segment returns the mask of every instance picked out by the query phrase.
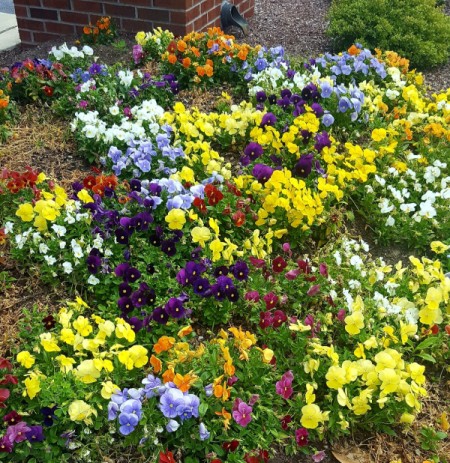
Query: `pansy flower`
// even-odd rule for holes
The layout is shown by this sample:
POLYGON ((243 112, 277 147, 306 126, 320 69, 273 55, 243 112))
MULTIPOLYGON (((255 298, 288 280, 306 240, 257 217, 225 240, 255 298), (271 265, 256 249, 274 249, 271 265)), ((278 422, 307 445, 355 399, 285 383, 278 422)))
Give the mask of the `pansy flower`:
POLYGON ((52 407, 45 407, 40 410, 41 413, 44 417, 44 425, 47 426, 52 426, 56 418, 55 413, 55 409, 56 411, 57 407, 56 405, 52 407))
POLYGON ((14 425, 21 421, 22 421, 22 417, 15 411, 13 411, 7 414, 3 417, 3 421, 7 423, 9 426, 14 425))

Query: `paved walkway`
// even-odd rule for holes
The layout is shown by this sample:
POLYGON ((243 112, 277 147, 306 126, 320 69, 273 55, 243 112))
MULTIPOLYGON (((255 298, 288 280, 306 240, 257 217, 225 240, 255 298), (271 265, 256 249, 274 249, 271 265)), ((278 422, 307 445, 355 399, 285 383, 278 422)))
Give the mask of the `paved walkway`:
POLYGON ((20 39, 17 24, 14 8, 13 0, 0 0, 0 51, 6 50, 12 48, 20 43, 20 39))

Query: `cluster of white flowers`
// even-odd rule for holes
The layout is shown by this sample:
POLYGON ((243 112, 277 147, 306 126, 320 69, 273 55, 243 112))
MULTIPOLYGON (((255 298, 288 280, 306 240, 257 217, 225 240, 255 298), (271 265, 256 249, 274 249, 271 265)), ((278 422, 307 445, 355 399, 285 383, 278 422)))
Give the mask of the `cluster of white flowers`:
POLYGON ((281 89, 292 89, 295 83, 291 80, 286 78, 286 73, 287 67, 282 64, 283 70, 275 67, 268 67, 260 72, 252 75, 252 82, 253 86, 249 88, 249 93, 251 96, 255 96, 257 92, 262 91, 278 94, 281 89))
MULTIPOLYGON (((433 219, 437 216, 439 207, 445 207, 446 200, 450 199, 450 176, 442 177, 443 171, 447 168, 447 164, 436 160, 433 164, 425 168, 422 175, 424 182, 418 181, 418 174, 411 169, 407 169, 405 173, 400 175, 399 171, 392 167, 388 169, 388 174, 385 178, 375 175, 375 183, 382 187, 384 195, 380 195, 378 202, 379 209, 382 214, 389 214, 385 224, 392 227, 396 222, 395 212, 399 212, 403 215, 410 215, 411 219, 417 222, 433 219), (386 182, 395 182, 395 186, 386 182)), ((381 193, 375 185, 369 186, 368 184, 366 191, 372 193, 381 193)))
MULTIPOLYGON (((114 123, 110 126, 99 117, 99 111, 77 112, 74 119, 71 124, 71 128, 73 132, 77 131, 88 139, 94 139, 109 144, 121 142, 129 143, 136 139, 141 139, 149 135, 156 135, 164 132, 158 122, 164 113, 164 109, 156 103, 154 99, 149 100, 144 100, 141 104, 131 108, 132 119, 125 117, 122 118, 119 124, 114 123)), ((117 105, 110 107, 109 112, 113 115, 118 115, 120 111, 117 105)))
POLYGON ((73 46, 70 49, 65 42, 64 44, 59 47, 53 46, 50 52, 54 57, 58 61, 62 59, 66 56, 69 56, 73 58, 83 58, 86 56, 93 56, 94 52, 92 48, 86 45, 80 50, 77 47, 73 46))

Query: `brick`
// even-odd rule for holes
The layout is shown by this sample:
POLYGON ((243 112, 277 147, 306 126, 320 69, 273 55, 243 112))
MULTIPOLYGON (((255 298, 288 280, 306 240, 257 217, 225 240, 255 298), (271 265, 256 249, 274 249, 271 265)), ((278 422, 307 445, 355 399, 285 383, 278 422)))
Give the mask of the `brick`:
POLYGON ((41 6, 41 0, 14 0, 14 4, 16 5, 31 6, 41 6))
POLYGON ((139 19, 151 20, 154 21, 169 22, 170 20, 170 14, 168 10, 156 9, 155 8, 149 9, 137 8, 138 16, 139 19))
POLYGON ((33 31, 44 31, 44 29, 45 23, 41 21, 34 21, 30 19, 22 18, 18 17, 17 19, 19 30, 20 31, 21 29, 25 29, 33 31))
POLYGON ((149 21, 140 20, 134 19, 128 19, 125 18, 121 19, 121 29, 127 32, 131 32, 148 31, 152 30, 155 26, 149 21))
POLYGON ((19 32, 20 38, 22 42, 32 42, 33 40, 32 32, 27 30, 21 29, 19 32))
POLYGON ((200 5, 198 5, 186 11, 186 22, 189 23, 194 20, 200 17, 201 15, 200 9, 200 5))
POLYGON ((200 6, 201 8, 201 12, 202 14, 207 12, 208 11, 213 8, 215 3, 214 0, 206 0, 202 2, 200 6))
POLYGON ((207 23, 207 16, 205 15, 200 17, 199 17, 189 24, 193 24, 193 30, 196 31, 200 31, 204 30, 205 26, 207 23))
MULTIPOLYGON (((89 14, 88 17, 88 23, 94 25, 95 25, 98 20, 103 17, 104 17, 103 15, 93 14, 89 14)), ((118 21, 116 19, 112 18, 111 21, 112 23, 117 24, 118 24, 118 21)))
POLYGON ((105 4, 105 14, 114 17, 136 18, 136 10, 134 6, 116 5, 109 4, 105 4))
POLYGON ((26 7, 25 6, 15 5, 15 12, 16 16, 21 17, 28 17, 28 12, 26 7))
POLYGON ((194 31, 194 27, 193 23, 189 23, 191 24, 186 25, 186 34, 194 31))
POLYGON ((44 7, 54 9, 66 9, 70 10, 71 9, 70 0, 41 0, 43 8, 44 7))
POLYGON ((190 0, 153 0, 153 6, 162 8, 183 10, 188 8, 192 6, 194 2, 190 0))
POLYGON ((177 24, 185 24, 187 23, 186 18, 186 11, 171 11, 170 14, 170 23, 177 24))
POLYGON ((50 33, 54 33, 64 35, 70 35, 75 34, 75 26, 70 24, 65 24, 60 22, 54 23, 56 22, 46 22, 45 25, 46 32, 50 33))
POLYGON ((84 13, 79 13, 71 11, 61 11, 60 14, 60 18, 62 22, 70 23, 74 24, 87 25, 89 21, 88 14, 84 13))
POLYGON ((55 40, 60 37, 59 36, 58 34, 53 34, 41 32, 34 32, 33 35, 34 41, 37 42, 44 42, 52 40, 55 40))
POLYGON ((220 6, 217 6, 212 9, 213 10, 208 11, 207 16, 207 22, 211 22, 213 21, 220 20, 220 16, 221 8, 220 6))
MULTIPOLYGON (((153 1, 151 0, 130 0, 130 2, 128 2, 134 6, 152 7, 153 5, 153 1)), ((123 5, 125 5, 125 2, 121 1, 119 2, 123 5)))
POLYGON ((53 20, 57 21, 58 19, 58 12, 55 10, 46 9, 40 8, 30 8, 30 17, 32 18, 49 20, 53 20))
POLYGON ((100 1, 89 1, 77 0, 73 0, 72 3, 72 11, 79 12, 84 12, 93 13, 104 14, 103 7, 104 3, 100 1))

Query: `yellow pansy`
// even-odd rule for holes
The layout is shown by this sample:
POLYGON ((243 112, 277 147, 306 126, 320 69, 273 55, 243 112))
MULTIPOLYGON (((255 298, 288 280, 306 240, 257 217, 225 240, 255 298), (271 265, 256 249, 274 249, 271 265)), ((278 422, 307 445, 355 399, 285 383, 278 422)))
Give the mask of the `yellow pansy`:
POLYGON ((63 342, 69 345, 73 345, 75 340, 75 335, 72 329, 68 328, 63 328, 60 333, 60 337, 59 339, 63 342))
POLYGON ((326 383, 329 388, 338 390, 347 383, 345 370, 338 366, 331 366, 328 370, 326 375, 327 383, 326 383))
POLYGON ((400 423, 404 424, 411 425, 415 419, 415 417, 413 414, 407 413, 406 412, 402 414, 400 418, 400 423))
POLYGON ((60 355, 54 358, 59 363, 61 370, 65 373, 67 373, 73 369, 73 365, 76 363, 74 359, 70 357, 66 357, 65 355, 60 355))
POLYGON ((387 368, 379 372, 379 378, 382 382, 380 387, 382 391, 386 394, 388 394, 392 392, 396 392, 399 386, 400 382, 400 377, 393 368, 387 368))
POLYGON ((372 132, 371 136, 372 140, 376 141, 377 142, 381 141, 385 139, 387 135, 387 131, 383 128, 379 128, 381 129, 374 129, 372 132))
POLYGON ((117 338, 125 338, 129 343, 134 342, 135 338, 135 333, 129 324, 122 319, 118 318, 117 317, 116 322, 115 334, 117 338))
POLYGON ((199 243, 201 247, 205 247, 205 243, 211 239, 211 233, 208 227, 197 227, 199 226, 195 227, 191 230, 191 234, 193 243, 199 243))
POLYGON ((88 319, 83 316, 80 315, 73 323, 72 325, 75 329, 81 336, 85 337, 92 333, 93 329, 92 325, 90 324, 88 319))
POLYGON ((441 254, 450 249, 450 245, 446 245, 440 241, 434 241, 432 242, 431 242, 430 246, 433 252, 434 252, 437 254, 441 254))
POLYGON ((181 230, 186 222, 185 213, 182 209, 176 208, 170 210, 168 214, 166 215, 165 220, 168 223, 169 229, 174 230, 181 230))
POLYGON ((319 423, 323 421, 322 413, 318 405, 314 404, 309 404, 302 407, 301 412, 302 413, 301 422, 302 426, 307 429, 315 429, 318 427, 319 423))
POLYGON ((41 344, 44 348, 46 352, 57 352, 61 350, 58 345, 56 340, 51 333, 44 333, 40 335, 40 342, 41 344))
POLYGON ((90 359, 82 361, 74 371, 73 374, 84 383, 89 384, 95 382, 100 376, 101 372, 97 369, 95 365, 94 360, 90 359))
POLYGON ((102 386, 101 393, 102 397, 106 400, 109 400, 111 397, 115 392, 120 390, 120 388, 116 385, 110 381, 107 381, 102 383, 103 387, 102 386))
POLYGON ((26 378, 24 382, 26 390, 24 391, 23 396, 29 395, 27 396, 31 399, 33 399, 40 392, 41 388, 39 378, 37 374, 33 373, 27 378, 26 378))
POLYGON ((352 335, 356 335, 360 333, 361 329, 363 329, 365 325, 364 324, 364 318, 363 314, 359 311, 345 317, 345 329, 348 333, 352 335))
POLYGON ((74 400, 69 406, 68 411, 71 421, 82 421, 88 425, 92 424, 91 414, 97 416, 97 411, 83 400, 74 400))
POLYGON ((28 369, 32 367, 34 365, 35 361, 35 357, 32 355, 27 351, 22 351, 17 354, 17 361, 24 367, 28 369))
POLYGON ((85 204, 94 202, 93 198, 90 195, 87 190, 83 188, 82 190, 77 193, 77 198, 85 204))
POLYGON ((25 204, 21 204, 16 212, 16 216, 20 217, 24 222, 29 222, 33 220, 35 214, 32 205, 28 203, 23 203, 25 204))

